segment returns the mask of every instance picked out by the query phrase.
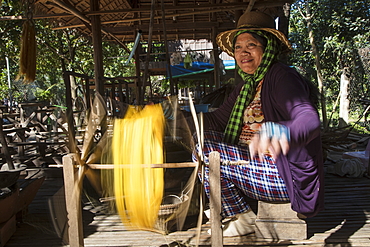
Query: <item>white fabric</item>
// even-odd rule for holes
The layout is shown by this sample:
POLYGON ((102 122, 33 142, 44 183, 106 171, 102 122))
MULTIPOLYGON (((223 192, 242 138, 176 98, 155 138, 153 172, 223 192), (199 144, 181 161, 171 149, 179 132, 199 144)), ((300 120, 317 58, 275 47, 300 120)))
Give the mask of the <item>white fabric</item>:
POLYGON ((255 223, 256 217, 255 213, 251 210, 250 210, 245 213, 240 214, 236 216, 237 219, 228 223, 223 230, 223 236, 226 237, 241 236, 255 232, 255 223))
POLYGON ((327 168, 327 172, 329 173, 336 174, 340 176, 353 177, 362 177, 364 174, 366 170, 361 160, 357 158, 353 158, 349 159, 341 159, 334 165, 327 168))

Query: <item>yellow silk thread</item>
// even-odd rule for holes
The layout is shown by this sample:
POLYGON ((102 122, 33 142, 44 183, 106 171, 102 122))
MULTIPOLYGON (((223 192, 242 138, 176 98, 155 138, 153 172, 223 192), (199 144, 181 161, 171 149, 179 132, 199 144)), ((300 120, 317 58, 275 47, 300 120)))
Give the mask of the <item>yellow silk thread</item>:
POLYGON ((133 107, 129 107, 124 119, 115 119, 112 143, 112 151, 114 167, 114 190, 116 201, 116 207, 122 221, 128 226, 135 229, 149 230, 153 230, 158 214, 163 197, 164 185, 164 173, 163 168, 150 168, 151 164, 163 164, 163 144, 164 128, 165 122, 161 105, 147 105, 141 111, 133 107))

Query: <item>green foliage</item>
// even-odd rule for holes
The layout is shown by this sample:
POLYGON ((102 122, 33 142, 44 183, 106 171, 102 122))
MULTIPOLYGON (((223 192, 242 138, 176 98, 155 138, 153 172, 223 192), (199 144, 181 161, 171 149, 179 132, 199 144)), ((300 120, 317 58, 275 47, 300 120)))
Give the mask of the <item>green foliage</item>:
MULTIPOLYGON (((306 14, 306 6, 310 8, 312 15, 312 26, 317 49, 319 50, 327 102, 327 112, 331 114, 340 90, 340 78, 344 68, 351 81, 350 95, 352 115, 353 118, 359 117, 363 107, 356 101, 360 98, 370 96, 370 64, 364 63, 364 56, 359 53, 359 49, 370 48, 370 11, 369 0, 297 0, 291 7, 289 38, 292 43, 294 50, 290 57, 290 64, 300 69, 306 77, 317 83, 315 62, 308 36, 307 23, 300 13, 306 14)), ((10 73, 13 97, 18 101, 30 100, 34 98, 41 100, 49 100, 52 104, 65 105, 65 88, 63 78, 63 71, 72 71, 94 77, 93 45, 90 37, 86 36, 72 29, 52 30, 55 25, 51 20, 35 20, 37 36, 37 68, 36 81, 28 86, 17 80, 21 33, 23 20, 12 20, 10 21, 0 21, 0 31, 2 35, 0 42, 0 99, 8 98, 9 94, 5 57, 9 57, 10 73)), ((135 63, 133 59, 126 65, 129 54, 117 44, 103 41, 103 60, 105 77, 109 78, 135 75, 135 63)), ((25 8, 21 1, 17 0, 2 1, 1 10, 4 16, 17 16, 24 15, 25 8)), ((151 79, 154 92, 163 95, 168 93, 169 82, 155 77, 151 79)), ((179 88, 196 86, 198 82, 191 80, 179 80, 179 88)), ((152 43, 152 52, 163 52, 163 42, 152 43)), ((151 55, 151 61, 163 60, 163 54, 151 55)), ((333 117, 337 118, 338 112, 334 109, 333 117)), ((147 49, 147 44, 143 44, 143 50, 147 49)), ((83 80, 78 80, 76 84, 82 84, 83 80)), ((132 48, 133 44, 128 44, 128 49, 132 48)))
POLYGON ((370 89, 369 80, 370 75, 365 68, 358 49, 370 47, 370 8, 368 0, 334 0, 307 1, 299 0, 292 4, 290 20, 290 32, 289 37, 293 45, 294 51, 291 55, 290 60, 291 64, 301 68, 305 71, 308 78, 313 81, 317 81, 316 71, 314 58, 308 36, 307 24, 301 13, 306 16, 307 4, 310 9, 312 16, 311 20, 315 42, 320 54, 320 63, 324 80, 325 91, 328 104, 327 111, 331 112, 340 90, 340 77, 345 70, 351 82, 350 93, 351 108, 354 118, 357 110, 361 107, 357 101, 360 98, 369 96, 370 89))
POLYGON ((38 101, 44 101, 49 102, 53 104, 57 104, 57 102, 53 102, 53 100, 54 94, 52 89, 58 85, 55 84, 44 90, 40 88, 36 88, 36 92, 35 95, 38 101))
POLYGON ((153 93, 155 93, 162 97, 168 95, 170 90, 170 80, 168 79, 163 79, 163 77, 161 76, 153 76, 151 79, 153 93))
MULTIPOLYGON (((7 69, 6 68, 5 57, 9 58, 10 69, 12 84, 13 98, 17 101, 21 102, 35 99, 40 100, 48 100, 51 104, 65 105, 65 88, 63 78, 63 71, 72 71, 78 73, 87 75, 92 78, 94 77, 93 44, 90 37, 81 34, 72 29, 56 30, 51 29, 56 25, 50 20, 34 20, 36 27, 37 53, 37 66, 36 81, 27 86, 16 80, 18 72, 18 67, 20 47, 20 41, 23 20, 0 21, 0 30, 3 35, 0 41, 0 78, 1 76, 0 86, 1 90, 0 97, 2 99, 8 98, 8 82, 6 78, 7 69)), ((113 43, 103 42, 103 53, 105 77, 131 76, 135 75, 134 64, 132 61, 128 66, 124 65, 128 57, 127 52, 121 47, 113 43)), ((3 15, 10 16, 19 16, 24 15, 25 8, 21 1, 15 0, 8 0, 1 5, 3 15)), ((84 83, 80 79, 77 83, 84 83)))

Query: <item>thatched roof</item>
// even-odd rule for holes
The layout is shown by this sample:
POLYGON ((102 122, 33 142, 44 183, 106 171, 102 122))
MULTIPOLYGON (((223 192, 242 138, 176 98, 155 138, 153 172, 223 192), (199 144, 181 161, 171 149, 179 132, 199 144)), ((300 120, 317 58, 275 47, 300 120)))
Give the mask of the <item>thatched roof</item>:
POLYGON ((138 30, 142 30, 142 40, 148 40, 148 35, 150 28, 151 13, 153 13, 152 32, 152 40, 161 41, 164 39, 164 28, 165 28, 167 40, 193 39, 197 40, 202 39, 212 40, 212 28, 215 33, 234 28, 237 19, 244 11, 252 9, 258 9, 276 16, 283 15, 282 11, 282 7, 286 2, 291 3, 291 0, 250 0, 250 2, 240 2, 229 0, 161 0, 159 1, 151 0, 49 0, 39 0, 35 2, 34 11, 34 18, 48 18, 54 21, 56 29, 75 28, 84 33, 90 35, 91 33, 91 21, 94 15, 99 15, 101 20, 101 28, 105 37, 102 38, 124 43, 134 41, 138 30), (100 2, 99 7, 94 7, 92 2, 100 2), (164 10, 165 26, 163 24, 162 8, 164 10))

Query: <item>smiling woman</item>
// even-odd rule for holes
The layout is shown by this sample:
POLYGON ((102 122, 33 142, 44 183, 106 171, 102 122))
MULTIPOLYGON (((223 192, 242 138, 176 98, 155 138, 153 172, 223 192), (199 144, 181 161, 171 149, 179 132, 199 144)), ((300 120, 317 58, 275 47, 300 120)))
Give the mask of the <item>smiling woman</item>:
MULTIPOLYGON (((238 28, 220 33, 216 40, 221 49, 235 58, 237 64, 236 69, 243 81, 236 87, 224 104, 215 111, 204 114, 204 150, 205 160, 207 164, 209 154, 213 151, 219 151, 221 159, 221 177, 222 217, 231 219, 223 229, 223 236, 235 236, 248 234, 254 231, 255 212, 252 211, 245 196, 261 201, 290 202, 293 210, 308 217, 312 217, 323 209, 323 166, 320 133, 320 121, 313 101, 309 82, 303 79, 297 71, 279 61, 279 55, 292 49, 285 35, 275 29, 275 23, 272 17, 261 12, 251 11, 242 15, 238 22, 238 28)), ((204 184, 207 195, 209 195, 208 167, 205 168, 204 184)))
POLYGON ((250 33, 243 33, 237 36, 234 48, 235 58, 238 65, 245 73, 252 74, 256 71, 262 61, 262 57, 264 52, 264 48, 262 44, 250 33))

